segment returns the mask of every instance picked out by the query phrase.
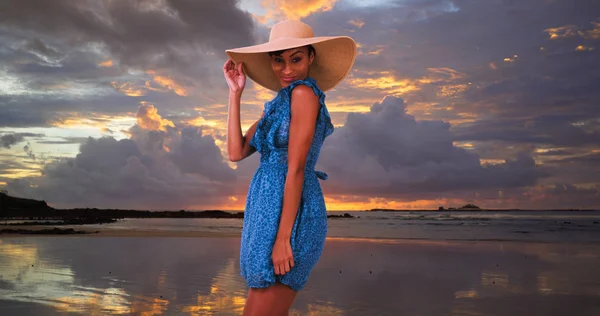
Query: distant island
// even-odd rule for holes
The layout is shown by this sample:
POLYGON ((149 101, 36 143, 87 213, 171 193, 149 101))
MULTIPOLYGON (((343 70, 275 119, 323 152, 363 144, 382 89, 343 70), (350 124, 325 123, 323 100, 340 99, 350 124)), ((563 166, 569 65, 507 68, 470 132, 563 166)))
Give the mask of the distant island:
MULTIPOLYGON (((442 206, 441 206, 436 210, 417 210, 420 211, 485 211, 485 210, 473 204, 467 204, 465 205, 457 208, 451 207, 447 209, 442 206)), ((405 210, 389 209, 385 209, 378 208, 374 209, 367 210, 369 211, 417 211, 415 210, 405 210)))
MULTIPOLYGON (((51 207, 44 201, 10 196, 6 191, 0 191, 0 220, 28 220, 24 222, 0 223, 0 226, 55 226, 97 224, 109 224, 125 218, 231 218, 244 219, 244 212, 230 212, 218 210, 192 211, 181 210, 177 211, 159 211, 91 208, 58 209, 51 207)), ((83 232, 69 228, 65 229, 54 228, 41 231, 27 231, 23 229, 1 229, 0 233, 16 233, 23 234, 27 233, 54 234, 78 234, 83 232)), ((355 218, 347 212, 342 215, 335 215, 329 214, 327 218, 355 218)))
POLYGON ((443 206, 441 206, 437 209, 426 210, 426 209, 415 210, 411 209, 391 209, 377 208, 366 210, 372 212, 395 212, 418 211, 442 211, 440 212, 449 211, 469 211, 467 212, 480 211, 484 212, 487 211, 501 212, 508 211, 598 211, 591 209, 546 209, 542 210, 536 209, 487 209, 481 208, 474 204, 469 204, 464 205, 460 207, 452 207, 446 208, 443 206))

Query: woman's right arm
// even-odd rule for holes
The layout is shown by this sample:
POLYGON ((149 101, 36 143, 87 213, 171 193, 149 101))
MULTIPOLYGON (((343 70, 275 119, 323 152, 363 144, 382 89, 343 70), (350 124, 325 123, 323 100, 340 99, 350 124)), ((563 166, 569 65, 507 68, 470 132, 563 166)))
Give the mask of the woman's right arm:
POLYGON ((256 152, 256 149, 252 146, 250 146, 250 141, 255 133, 257 124, 264 114, 248 129, 245 136, 242 137, 240 117, 240 107, 241 93, 230 92, 229 97, 228 125, 227 130, 227 148, 230 161, 236 162, 242 160, 256 152))
POLYGON ((246 80, 246 76, 243 69, 243 63, 241 62, 236 65, 231 59, 228 59, 223 66, 223 70, 225 78, 229 87, 229 102, 227 128, 227 150, 230 161, 236 162, 244 159, 254 153, 257 150, 249 144, 255 132, 258 121, 253 124, 247 131, 245 136, 242 136, 240 114, 240 104, 242 93, 244 89, 246 80))

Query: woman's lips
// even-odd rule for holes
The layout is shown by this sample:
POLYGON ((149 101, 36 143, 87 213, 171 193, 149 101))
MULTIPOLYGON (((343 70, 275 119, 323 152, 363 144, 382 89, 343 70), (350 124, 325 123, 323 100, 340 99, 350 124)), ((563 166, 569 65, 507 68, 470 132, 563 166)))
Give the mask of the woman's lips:
POLYGON ((290 82, 294 80, 294 78, 292 77, 282 77, 282 81, 283 80, 287 82, 290 82))

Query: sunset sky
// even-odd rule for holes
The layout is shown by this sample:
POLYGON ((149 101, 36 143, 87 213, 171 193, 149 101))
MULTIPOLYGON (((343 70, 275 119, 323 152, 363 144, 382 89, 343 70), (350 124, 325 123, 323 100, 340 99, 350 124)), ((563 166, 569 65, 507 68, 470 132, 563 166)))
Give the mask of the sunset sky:
MULTIPOLYGON (((0 2, 0 188, 15 196, 43 199, 55 207, 92 207, 150 209, 208 209, 243 210, 248 186, 260 158, 258 153, 238 163, 228 161, 225 147, 228 91, 222 72, 226 49, 267 42, 271 25, 283 19, 300 19, 312 27, 316 36, 348 35, 360 45, 354 68, 342 83, 327 93, 326 103, 336 128, 323 146, 316 169, 328 173, 329 179, 321 182, 328 210, 360 210, 374 208, 431 209, 474 203, 485 208, 600 208, 600 1, 594 0, 386 0, 293 0, 140 0, 136 1, 62 0, 17 0, 0 2)), ((243 132, 260 117, 264 103, 275 95, 248 80, 243 96, 241 110, 243 132)))

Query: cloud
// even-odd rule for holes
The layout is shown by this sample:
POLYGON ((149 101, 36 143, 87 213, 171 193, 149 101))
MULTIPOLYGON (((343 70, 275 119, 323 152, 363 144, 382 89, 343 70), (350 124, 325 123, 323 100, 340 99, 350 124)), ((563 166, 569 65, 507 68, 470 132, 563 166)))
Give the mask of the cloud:
MULTIPOLYGON (((187 48, 221 52, 233 44, 247 44, 252 40, 251 32, 253 28, 251 16, 236 7, 236 1, 224 0, 192 1, 188 0, 142 1, 73 1, 61 0, 50 3, 42 0, 25 0, 18 3, 3 3, 0 7, 0 19, 3 25, 36 32, 57 40, 61 38, 80 45, 91 41, 102 44, 121 65, 139 66, 143 68, 153 65, 178 66, 186 66, 189 58, 187 48)), ((38 41, 39 46, 48 45, 38 41)))
MULTIPOLYGON (((0 126, 47 126, 52 118, 67 111, 78 111, 83 108, 100 113, 124 111, 124 102, 137 105, 140 99, 128 100, 127 96, 134 98, 142 96, 149 102, 165 101, 164 92, 171 92, 180 96, 198 96, 214 100, 227 91, 219 64, 225 60, 224 50, 228 48, 249 45, 253 42, 254 23, 251 15, 237 7, 237 1, 229 0, 192 1, 188 0, 134 1, 55 1, 26 0, 17 2, 0 2, 0 80, 4 82, 0 87, 0 126), (47 103, 60 104, 60 109, 54 108, 47 103), (214 76, 220 76, 221 81, 214 81, 214 76), (127 93, 122 99, 116 94, 127 93)), ((182 108, 193 102, 199 107, 197 100, 168 100, 171 109, 182 108)))
POLYGON ((270 21, 277 21, 285 19, 300 19, 316 13, 327 11, 331 11, 339 0, 308 0, 310 1, 302 0, 261 0, 262 7, 267 10, 266 14, 262 16, 255 15, 255 18, 264 24, 268 23, 270 21))
POLYGON ((158 114, 158 110, 153 105, 143 102, 138 109, 137 116, 137 125, 143 129, 149 130, 153 130, 166 131, 166 127, 176 127, 170 120, 164 119, 158 114))
POLYGON ((24 140, 24 138, 22 134, 18 134, 14 133, 15 134, 8 134, 0 136, 0 144, 5 148, 9 148, 13 145, 24 140))
POLYGON ((454 136, 450 131, 450 124, 440 121, 419 121, 406 113, 406 107, 403 100, 397 97, 387 96, 380 102, 375 102, 368 113, 350 113, 343 127, 339 127, 333 135, 325 142, 319 162, 323 170, 329 173, 328 194, 346 194, 376 197, 384 197, 408 200, 462 196, 473 191, 496 190, 500 188, 519 188, 535 185, 537 180, 545 176, 528 153, 519 153, 517 157, 496 165, 482 165, 478 155, 453 145, 454 136))
MULTIPOLYGON (((599 171, 594 164, 600 130, 600 92, 594 83, 600 81, 598 39, 599 1, 580 1, 576 7, 569 0, 547 1, 528 0, 520 1, 331 1, 287 2, 256 1, 257 20, 267 23, 289 16, 299 17, 313 28, 317 36, 350 35, 360 44, 355 66, 345 81, 327 94, 327 103, 338 130, 326 143, 321 159, 331 177, 323 184, 341 201, 365 200, 369 194, 408 200, 445 198, 460 200, 477 193, 480 199, 500 205, 531 205, 526 198, 554 192, 555 184, 572 185, 561 198, 563 202, 584 192, 591 197, 599 171), (327 151, 349 157, 348 165, 340 164, 327 151), (385 113, 402 127, 394 126, 378 113, 385 113), (369 185, 360 189, 354 179, 369 185)), ((237 1, 90 1, 23 1, 0 4, 0 126, 6 135, 18 134, 16 127, 54 126, 62 129, 88 126, 95 130, 114 131, 117 138, 125 132, 142 154, 136 157, 152 176, 176 188, 175 178, 205 188, 206 181, 230 185, 216 189, 222 196, 242 197, 257 157, 232 165, 220 162, 225 145, 226 89, 221 71, 224 49, 249 45, 268 39, 268 25, 255 25, 251 14, 239 8, 237 1), (112 119, 128 118, 127 123, 108 124, 112 119), (137 126, 127 129, 136 112, 137 126), (138 105, 148 105, 144 114, 138 105)), ((249 126, 257 117, 264 101, 273 98, 251 82, 242 106, 242 126, 249 126)), ((123 164, 136 165, 135 158, 120 158, 123 164)), ((36 142, 26 147, 35 156, 36 142)), ((543 197, 534 203, 545 206, 543 197)))
POLYGON ((45 136, 44 134, 34 133, 14 133, 2 134, 0 131, 0 145, 5 148, 10 148, 11 146, 21 142, 25 141, 25 139, 31 137, 35 137, 37 138, 45 136))
POLYGON ((103 207, 149 209, 172 209, 194 207, 215 207, 227 203, 230 193, 236 191, 236 174, 226 163, 212 137, 202 135, 202 128, 186 128, 180 131, 172 127, 157 124, 164 121, 151 106, 141 105, 137 116, 140 123, 130 128, 131 138, 118 140, 112 137, 93 138, 89 137, 80 147, 79 153, 73 158, 65 158, 46 163, 43 167, 41 176, 6 180, 9 193, 19 196, 43 199, 56 206, 63 207, 103 207))

